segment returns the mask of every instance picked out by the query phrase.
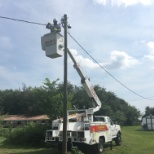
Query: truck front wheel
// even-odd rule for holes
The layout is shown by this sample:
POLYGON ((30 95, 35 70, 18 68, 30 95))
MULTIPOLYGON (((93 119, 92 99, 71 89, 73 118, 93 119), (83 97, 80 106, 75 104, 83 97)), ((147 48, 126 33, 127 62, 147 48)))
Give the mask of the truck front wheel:
POLYGON ((116 139, 115 137, 115 142, 117 146, 120 146, 122 141, 121 136, 120 132, 119 134, 118 132, 116 139))
POLYGON ((104 141, 101 137, 99 140, 98 148, 98 152, 99 154, 103 152, 104 150, 104 141))

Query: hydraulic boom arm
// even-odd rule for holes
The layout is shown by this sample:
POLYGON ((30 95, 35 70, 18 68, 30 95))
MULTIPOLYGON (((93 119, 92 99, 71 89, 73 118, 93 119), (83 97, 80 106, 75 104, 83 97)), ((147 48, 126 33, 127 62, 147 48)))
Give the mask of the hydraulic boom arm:
POLYGON ((98 97, 95 91, 88 78, 85 76, 80 68, 79 64, 77 63, 75 59, 71 53, 69 49, 68 50, 67 49, 68 53, 72 60, 74 64, 74 66, 78 73, 81 78, 81 82, 89 97, 92 98, 93 106, 94 106, 93 110, 93 113, 97 111, 101 108, 101 102, 98 97))

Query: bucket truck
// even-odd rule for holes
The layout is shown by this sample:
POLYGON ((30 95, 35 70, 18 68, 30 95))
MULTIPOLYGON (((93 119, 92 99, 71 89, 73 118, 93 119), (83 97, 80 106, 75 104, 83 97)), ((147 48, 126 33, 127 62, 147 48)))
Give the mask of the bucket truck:
MULTIPOLYGON (((96 93, 88 78, 84 75, 81 69, 79 64, 76 61, 69 49, 68 48, 68 53, 74 64, 74 66, 81 79, 81 82, 86 92, 90 98, 91 98, 93 107, 88 109, 84 109, 68 110, 67 112, 68 116, 67 127, 67 144, 68 150, 70 150, 74 147, 76 147, 86 153, 90 154, 90 153, 94 154, 101 153, 104 151, 104 144, 107 143, 112 143, 112 141, 115 141, 116 145, 120 145, 121 143, 121 129, 119 125, 113 124, 112 120, 107 116, 95 116, 94 113, 101 109, 101 102, 96 93)), ((58 149, 62 151, 63 137, 63 118, 58 118, 60 119, 53 120, 52 123, 52 129, 46 131, 45 142, 50 142, 54 144, 57 144, 58 149)))

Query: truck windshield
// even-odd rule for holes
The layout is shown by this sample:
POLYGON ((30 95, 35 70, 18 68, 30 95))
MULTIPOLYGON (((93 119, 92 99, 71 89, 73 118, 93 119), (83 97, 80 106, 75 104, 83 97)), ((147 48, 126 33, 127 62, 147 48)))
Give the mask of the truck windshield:
POLYGON ((105 121, 104 117, 94 117, 94 121, 98 121, 105 122, 105 121))

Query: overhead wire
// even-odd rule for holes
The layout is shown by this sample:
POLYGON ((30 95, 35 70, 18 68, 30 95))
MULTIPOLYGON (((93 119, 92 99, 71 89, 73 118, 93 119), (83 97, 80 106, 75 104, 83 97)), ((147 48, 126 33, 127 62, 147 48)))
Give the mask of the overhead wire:
POLYGON ((154 100, 154 99, 148 98, 145 97, 137 93, 131 89, 129 88, 119 80, 115 77, 108 71, 99 63, 98 63, 96 59, 94 59, 82 45, 68 32, 69 35, 78 45, 92 60, 101 68, 110 76, 121 85, 126 88, 126 89, 130 91, 134 94, 144 99, 150 100, 154 100))
MULTIPOLYGON (((128 102, 135 101, 140 101, 142 99, 140 98, 141 99, 136 99, 128 100, 128 102)), ((149 97, 150 101, 152 100, 154 100, 153 97, 154 99, 154 96, 150 96, 152 97, 149 97), (152 99, 150 99, 150 98, 151 98, 152 99)))
MULTIPOLYGON (((119 80, 115 77, 101 65, 98 63, 96 59, 92 57, 84 47, 71 35, 69 31, 68 33, 69 35, 77 44, 91 59, 102 69, 111 77, 117 82, 131 92, 136 95, 144 99, 150 100, 154 100, 154 99, 148 98, 141 95, 137 93, 131 89, 129 88, 119 80)), ((48 25, 46 24, 35 22, 30 21, 26 20, 13 18, 2 16, 0 16, 0 18, 10 20, 19 22, 23 22, 27 23, 32 24, 43 26, 44 26, 48 25)))
POLYGON ((44 26, 46 25, 46 24, 35 22, 33 22, 21 19, 12 18, 8 17, 0 16, 0 18, 14 21, 23 22, 33 24, 44 26))

